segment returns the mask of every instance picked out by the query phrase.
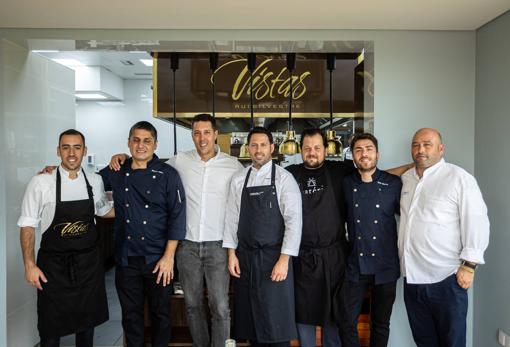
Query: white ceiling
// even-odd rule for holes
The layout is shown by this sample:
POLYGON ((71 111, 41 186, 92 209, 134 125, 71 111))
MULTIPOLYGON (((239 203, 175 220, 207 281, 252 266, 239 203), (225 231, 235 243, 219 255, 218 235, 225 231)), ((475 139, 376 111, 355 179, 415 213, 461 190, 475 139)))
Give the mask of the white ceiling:
POLYGON ((363 1, 345 0, 260 0, 256 1, 240 0, 152 0, 138 1, 112 0, 89 0, 84 2, 53 0, 0 0, 0 28, 59 28, 98 29, 393 29, 416 30, 474 30, 510 9, 510 0, 367 0, 363 1))

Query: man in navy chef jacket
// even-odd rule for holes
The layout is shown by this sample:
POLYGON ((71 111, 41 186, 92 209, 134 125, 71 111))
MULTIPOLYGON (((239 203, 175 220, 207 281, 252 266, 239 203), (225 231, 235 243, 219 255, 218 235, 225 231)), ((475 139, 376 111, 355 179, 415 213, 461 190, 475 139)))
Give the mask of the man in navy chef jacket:
POLYGON ((371 321, 370 346, 379 347, 387 346, 389 336, 390 318, 396 294, 396 282, 400 275, 397 242, 397 230, 395 214, 399 213, 399 203, 402 184, 399 177, 378 169, 377 164, 379 158, 378 141, 371 133, 355 134, 351 142, 352 157, 357 170, 343 179, 350 250, 347 262, 346 279, 342 289, 342 324, 342 347, 360 347, 357 328, 358 318, 366 291, 371 287, 371 321))
POLYGON ((170 310, 171 282, 174 272, 174 256, 178 241, 184 238, 186 230, 184 189, 177 171, 165 163, 161 163, 154 153, 157 146, 157 132, 153 125, 145 121, 141 121, 132 126, 129 133, 128 144, 132 158, 126 160, 118 172, 105 167, 100 173, 103 178, 106 190, 112 190, 116 214, 115 227, 115 257, 117 264, 115 281, 122 311, 122 323, 127 347, 144 347, 144 310, 145 294, 148 297, 153 347, 166 347, 170 337, 170 310))

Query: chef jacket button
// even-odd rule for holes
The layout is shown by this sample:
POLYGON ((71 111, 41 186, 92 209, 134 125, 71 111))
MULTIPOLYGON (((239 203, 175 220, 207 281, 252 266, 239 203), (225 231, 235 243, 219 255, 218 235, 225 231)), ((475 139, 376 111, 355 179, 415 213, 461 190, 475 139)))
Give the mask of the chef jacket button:
POLYGON ((377 224, 378 222, 378 220, 374 220, 374 224, 377 224))
POLYGON ((150 190, 147 190, 147 194, 150 194, 151 193, 150 190))
POLYGON ((376 236, 373 236, 374 241, 376 238, 376 236))
POLYGON ((381 206, 378 204, 376 204, 376 208, 379 208, 381 206))
POLYGON ((375 253, 370 254, 374 257, 375 255, 375 253))
POLYGON ((128 189, 126 186, 125 191, 129 191, 129 187, 128 189))
POLYGON ((359 205, 357 203, 353 206, 358 207, 359 205))
POLYGON ((126 176, 129 176, 130 174, 131 173, 126 173, 126 176))
POLYGON ((128 202, 127 204, 126 202, 125 207, 129 207, 130 206, 128 202))
POLYGON ((131 236, 128 235, 127 238, 129 240, 131 240, 131 236))
POLYGON ((355 221, 358 223, 360 223, 360 220, 358 219, 355 221))
POLYGON ((156 176, 154 175, 151 177, 154 179, 156 179, 156 176))
POLYGON ((147 221, 143 221, 143 224, 147 224, 147 221))
POLYGON ((145 208, 148 208, 149 206, 150 205, 145 205, 145 208))
POLYGON ((358 254, 361 256, 363 256, 363 253, 358 254))
POLYGON ((141 236, 141 240, 143 241, 144 240, 144 236, 141 236))
POLYGON ((130 223, 130 220, 128 219, 127 218, 126 223, 130 223))
POLYGON ((353 191, 356 192, 357 192, 357 188, 354 188, 353 191))
POLYGON ((360 241, 362 237, 360 236, 358 236, 358 238, 360 241))
POLYGON ((379 188, 378 191, 381 191, 381 188, 379 188))

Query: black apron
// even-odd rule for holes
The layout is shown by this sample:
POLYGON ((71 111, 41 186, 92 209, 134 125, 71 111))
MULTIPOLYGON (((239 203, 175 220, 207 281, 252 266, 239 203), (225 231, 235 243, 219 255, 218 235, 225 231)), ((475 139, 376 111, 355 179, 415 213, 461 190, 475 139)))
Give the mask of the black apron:
POLYGON ((345 272, 345 253, 346 245, 342 218, 335 194, 331 176, 327 167, 323 167, 325 180, 325 188, 312 194, 303 194, 308 187, 303 187, 304 166, 298 174, 298 182, 302 192, 303 215, 303 228, 299 256, 293 259, 295 274, 296 323, 315 325, 329 325, 339 321, 338 313, 339 309, 340 291, 345 272))
POLYGON ((38 253, 37 264, 46 276, 48 283, 42 283, 43 290, 38 290, 38 327, 41 337, 59 337, 92 328, 108 320, 108 310, 105 287, 103 266, 97 246, 98 236, 94 221, 95 212, 92 188, 82 170, 87 187, 88 199, 72 201, 61 201, 61 176, 57 168, 56 189, 56 205, 54 218, 50 226, 42 235, 41 246, 38 253))
POLYGON ((285 227, 283 218, 278 205, 275 183, 275 164, 272 163, 271 184, 266 186, 246 187, 252 169, 249 170, 245 180, 242 195, 238 231, 238 246, 236 253, 239 260, 241 275, 239 279, 234 279, 234 333, 236 338, 253 340, 263 343, 274 343, 288 341, 297 337, 294 306, 294 292, 292 264, 290 260, 288 274, 286 280, 279 282, 274 282, 270 279, 273 268, 280 256, 285 227))

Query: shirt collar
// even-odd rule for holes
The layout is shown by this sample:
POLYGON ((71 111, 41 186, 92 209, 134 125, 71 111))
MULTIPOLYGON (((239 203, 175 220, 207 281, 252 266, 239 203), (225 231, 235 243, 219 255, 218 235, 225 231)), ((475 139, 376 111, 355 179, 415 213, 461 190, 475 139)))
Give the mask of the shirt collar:
MULTIPOLYGON (((155 154, 153 154, 153 158, 147 163, 147 168, 149 168, 153 166, 159 162, 159 157, 155 154)), ((125 168, 129 170, 132 170, 131 163, 132 165, 132 157, 129 158, 129 159, 125 161, 125 168)))
MULTIPOLYGON (((67 171, 60 163, 59 168, 59 170, 62 176, 66 176, 64 177, 69 178, 69 171, 67 171)), ((80 168, 77 172, 77 177, 79 177, 81 175, 82 171, 81 166, 80 168)))
POLYGON ((267 172, 271 170, 272 164, 272 160, 269 161, 269 162, 265 164, 259 169, 257 169, 251 165, 251 167, 252 171, 258 174, 262 174, 267 172))
POLYGON ((195 147, 192 152, 193 159, 200 161, 205 163, 214 161, 215 160, 219 157, 221 151, 219 146, 215 144, 214 147, 215 155, 207 161, 206 162, 202 161, 202 160, 195 147))
MULTIPOLYGON (((377 167, 376 169, 372 175, 372 182, 375 182, 380 177, 381 173, 381 172, 377 167)), ((354 172, 354 176, 358 182, 367 183, 372 183, 370 182, 363 182, 361 176, 361 175, 358 170, 355 170, 354 172)))
MULTIPOLYGON (((425 169, 423 173, 423 177, 422 178, 426 177, 432 174, 438 170, 443 166, 445 162, 444 158, 441 158, 440 161, 433 165, 425 169)), ((413 173, 415 177, 419 180, 420 178, 416 172, 416 168, 413 168, 413 173)))

